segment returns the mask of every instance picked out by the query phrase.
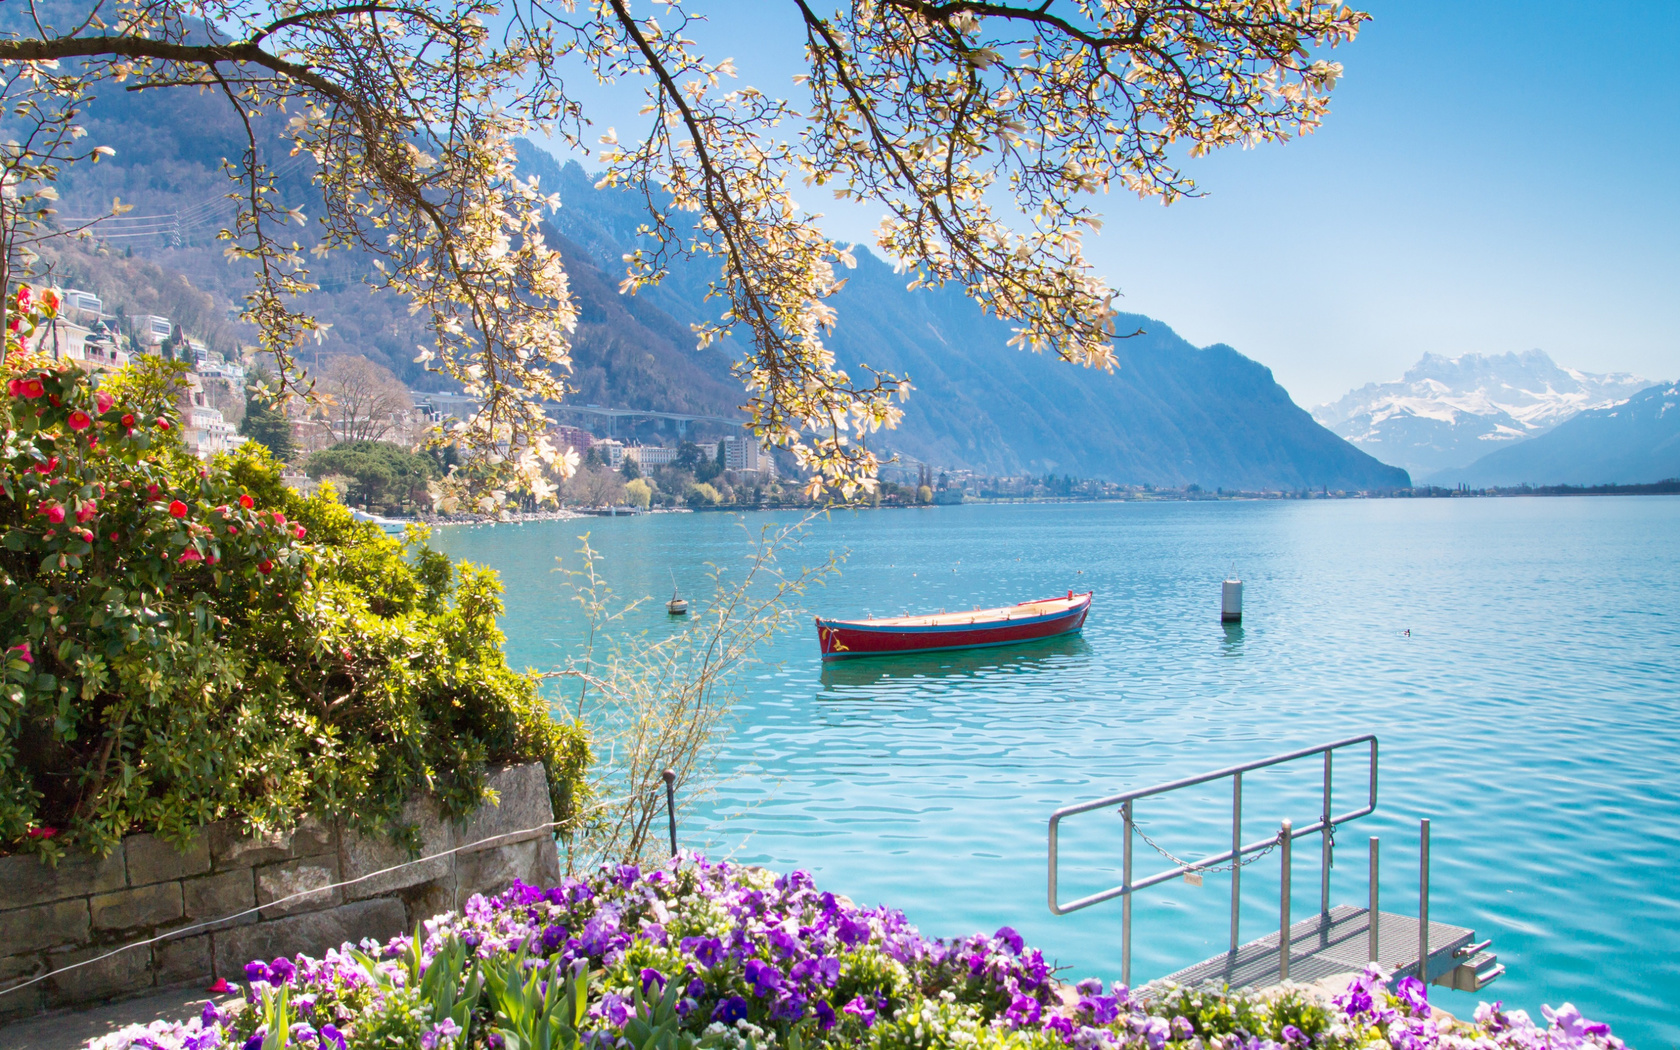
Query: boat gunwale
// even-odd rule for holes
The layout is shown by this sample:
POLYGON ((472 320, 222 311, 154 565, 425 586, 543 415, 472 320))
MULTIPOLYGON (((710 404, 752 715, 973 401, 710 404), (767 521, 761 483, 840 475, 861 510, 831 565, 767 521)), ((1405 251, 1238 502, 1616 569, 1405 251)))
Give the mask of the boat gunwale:
POLYGON ((915 633, 943 633, 1025 627, 1076 614, 1089 608, 1094 592, 1087 592, 1071 599, 1060 597, 1024 602, 1011 606, 972 610, 970 615, 976 617, 965 622, 932 623, 927 621, 936 616, 963 616, 961 612, 862 620, 842 620, 815 618, 817 626, 831 631, 844 630, 886 634, 915 633), (1018 618, 1005 615, 980 618, 981 614, 1004 614, 1025 606, 1040 605, 1051 602, 1066 602, 1066 607, 1056 611, 1018 618), (924 620, 920 623, 905 623, 907 621, 924 620))

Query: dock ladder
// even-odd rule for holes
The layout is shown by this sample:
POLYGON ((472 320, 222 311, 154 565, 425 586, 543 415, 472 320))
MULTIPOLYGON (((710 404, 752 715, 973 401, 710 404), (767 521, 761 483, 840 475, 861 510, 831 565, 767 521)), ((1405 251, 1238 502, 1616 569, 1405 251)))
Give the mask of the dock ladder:
POLYGON ((1232 878, 1228 951, 1159 980, 1189 986, 1263 987, 1289 980, 1310 981, 1361 970, 1372 960, 1397 975, 1420 975, 1433 984, 1474 992, 1506 972, 1484 942, 1475 942, 1474 931, 1429 920, 1429 820, 1420 826, 1419 917, 1380 912, 1378 905, 1378 838, 1369 839, 1370 870, 1367 907, 1330 906, 1330 878, 1337 827, 1375 812, 1378 798, 1378 739, 1367 734, 1059 809, 1050 816, 1048 839, 1048 904, 1053 915, 1066 915, 1118 897, 1122 903, 1122 981, 1131 986, 1132 897, 1137 891, 1182 877, 1196 880, 1228 863, 1232 878), (1180 861, 1136 828, 1136 807, 1141 800, 1226 779, 1232 780, 1231 848, 1196 861, 1180 861), (1065 818, 1118 807, 1124 826, 1121 884, 1068 902, 1059 900, 1059 828, 1065 818), (1322 805, 1314 820, 1299 827, 1284 819, 1275 835, 1244 843, 1242 825, 1243 787, 1245 773, 1322 756, 1322 805), (1277 930, 1246 944, 1239 939, 1242 867, 1275 850, 1281 857, 1280 921, 1277 930), (1320 907, 1317 914, 1296 924, 1291 921, 1292 856, 1294 840, 1313 835, 1320 836, 1320 907), (1337 815, 1332 809, 1334 753, 1364 745, 1368 763, 1364 806, 1337 815), (1134 880, 1134 837, 1142 837, 1175 866, 1134 880))

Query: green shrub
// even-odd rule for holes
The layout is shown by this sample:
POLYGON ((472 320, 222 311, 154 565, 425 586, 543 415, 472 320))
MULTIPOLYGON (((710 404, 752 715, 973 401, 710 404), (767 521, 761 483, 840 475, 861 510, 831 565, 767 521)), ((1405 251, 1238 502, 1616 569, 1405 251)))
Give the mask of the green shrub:
POLYGON ((413 531, 400 542, 353 518, 329 490, 306 500, 284 486, 268 452, 253 443, 206 466, 182 449, 173 395, 179 366, 143 361, 96 390, 79 368, 21 357, 15 342, 0 375, 7 382, 0 470, 0 633, 6 654, 0 721, 0 848, 59 856, 68 845, 106 853, 127 833, 144 830, 185 841, 204 823, 230 817, 252 831, 285 828, 306 814, 347 818, 356 828, 405 836, 399 809, 410 791, 428 789, 450 816, 464 814, 484 799, 486 767, 493 762, 544 761, 558 814, 565 814, 590 757, 581 728, 553 721, 532 677, 511 672, 501 652, 499 580, 487 569, 453 565, 413 531))

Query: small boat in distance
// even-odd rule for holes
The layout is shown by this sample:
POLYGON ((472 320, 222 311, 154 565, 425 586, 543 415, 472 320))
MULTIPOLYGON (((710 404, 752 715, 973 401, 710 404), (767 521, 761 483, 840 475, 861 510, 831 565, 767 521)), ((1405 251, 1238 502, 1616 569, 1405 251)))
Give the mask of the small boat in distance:
POLYGON ((1094 592, 1076 595, 1070 590, 1066 596, 1025 602, 1012 606, 959 612, 847 621, 815 618, 823 660, 853 657, 997 646, 1079 632, 1083 626, 1094 592))
POLYGON ((685 615, 688 611, 688 601, 680 596, 679 590, 675 582, 673 573, 673 596, 667 604, 667 610, 670 615, 685 615))

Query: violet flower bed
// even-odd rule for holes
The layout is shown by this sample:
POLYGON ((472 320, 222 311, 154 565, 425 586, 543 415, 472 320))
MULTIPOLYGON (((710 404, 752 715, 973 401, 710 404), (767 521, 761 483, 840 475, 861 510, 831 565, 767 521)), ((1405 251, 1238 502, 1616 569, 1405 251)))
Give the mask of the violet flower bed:
POLYGON ((806 872, 785 875, 686 856, 656 871, 621 866, 547 890, 519 884, 495 898, 473 897, 460 914, 438 915, 413 936, 248 966, 242 1002, 206 1004, 199 1018, 126 1029, 90 1044, 98 1050, 274 1050, 288 1046, 316 1050, 740 1050, 845 1047, 866 1050, 1236 1050, 1391 1047, 1401 1050, 1526 1050, 1622 1046, 1605 1025, 1590 1023, 1566 1003, 1537 1024, 1525 1012, 1484 1005, 1466 1022, 1433 1019, 1423 983, 1408 977, 1392 987, 1373 969, 1328 1001, 1300 986, 1254 992, 1155 988, 1148 997, 1092 979, 1062 986, 1041 954, 1008 928, 955 941, 925 939, 897 910, 861 908, 815 887, 806 872))

